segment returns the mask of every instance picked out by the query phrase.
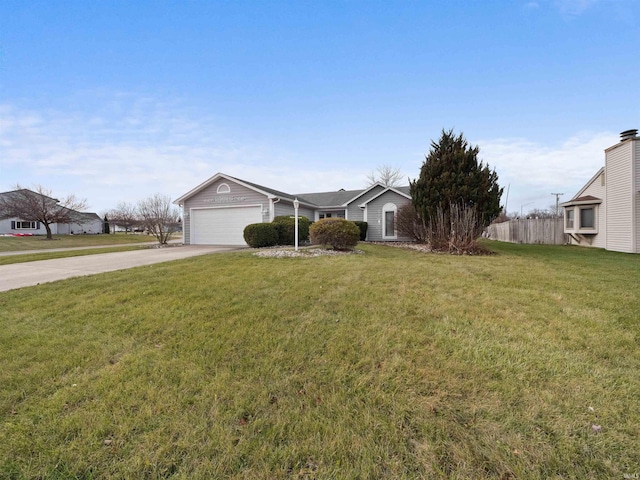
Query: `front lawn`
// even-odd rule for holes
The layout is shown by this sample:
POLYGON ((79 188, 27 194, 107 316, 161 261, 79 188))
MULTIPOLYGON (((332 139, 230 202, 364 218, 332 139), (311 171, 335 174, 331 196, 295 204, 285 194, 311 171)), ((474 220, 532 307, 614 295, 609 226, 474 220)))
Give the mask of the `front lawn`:
POLYGON ((235 478, 239 479, 418 478, 621 478, 640 474, 640 325, 640 256, 571 247, 525 246, 487 242, 497 255, 476 257, 427 254, 368 244, 361 255, 308 258, 259 258, 248 252, 217 254, 0 293, 0 478, 235 478))
POLYGON ((96 248, 76 250, 53 251, 49 251, 38 253, 30 253, 6 255, 0 255, 0 265, 7 265, 11 264, 53 259, 109 253, 144 249, 151 247, 143 245, 135 245, 123 246, 125 245, 102 248, 96 248))
POLYGON ((45 235, 37 236, 16 237, 0 236, 0 252, 21 251, 60 248, 75 248, 95 246, 106 246, 110 245, 152 242, 156 241, 155 237, 150 235, 136 234, 117 234, 101 235, 53 235, 52 240, 47 240, 45 235))

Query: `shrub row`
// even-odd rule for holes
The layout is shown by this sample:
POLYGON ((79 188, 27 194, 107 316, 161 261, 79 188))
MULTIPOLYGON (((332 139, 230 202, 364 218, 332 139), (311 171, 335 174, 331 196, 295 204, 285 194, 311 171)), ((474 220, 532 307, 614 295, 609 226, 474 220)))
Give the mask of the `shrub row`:
MULTIPOLYGON (((260 223, 247 225, 244 230, 244 240, 250 247, 257 248, 279 245, 293 245, 295 242, 295 218, 287 216, 278 216, 270 223, 260 223)), ((301 216, 298 219, 299 243, 305 243, 309 238, 309 227, 311 223, 307 217, 301 216)))
MULTIPOLYGON (((313 223, 306 217, 299 217, 298 221, 299 231, 299 243, 305 243, 310 237, 313 244, 329 245, 335 249, 347 249, 366 239, 367 229, 367 222, 354 222, 338 218, 329 218, 313 223)), ((273 223, 260 223, 247 225, 244 230, 244 238, 249 247, 258 248, 280 245, 293 245, 295 241, 295 219, 288 216, 274 217, 273 223)))

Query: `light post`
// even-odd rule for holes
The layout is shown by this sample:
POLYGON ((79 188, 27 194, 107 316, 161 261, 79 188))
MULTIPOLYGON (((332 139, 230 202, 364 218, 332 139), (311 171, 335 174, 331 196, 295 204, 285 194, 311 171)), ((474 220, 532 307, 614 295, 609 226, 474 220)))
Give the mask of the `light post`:
POLYGON ((298 251, 299 240, 298 225, 298 214, 299 202, 297 198, 295 198, 293 202, 295 219, 295 251, 298 251))

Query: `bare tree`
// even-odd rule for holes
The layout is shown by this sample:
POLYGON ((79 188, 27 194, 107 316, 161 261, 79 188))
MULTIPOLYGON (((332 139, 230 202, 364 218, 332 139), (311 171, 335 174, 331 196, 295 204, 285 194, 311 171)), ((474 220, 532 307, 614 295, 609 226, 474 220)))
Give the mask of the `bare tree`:
POLYGON ((109 212, 110 223, 125 229, 126 234, 140 224, 140 221, 137 209, 135 205, 125 202, 120 202, 117 207, 109 212))
POLYGON ((14 191, 8 192, 0 197, 0 218, 9 218, 14 217, 24 221, 41 222, 46 230, 46 238, 51 241, 52 237, 51 225, 58 223, 84 223, 79 211, 87 208, 86 200, 77 198, 73 195, 69 195, 60 200, 53 198, 51 190, 39 185, 35 187, 35 191, 25 189, 16 184, 14 191))
POLYGON ((380 166, 374 171, 367 175, 367 186, 371 186, 377 183, 380 183, 387 187, 396 187, 400 185, 403 176, 399 168, 395 168, 387 165, 380 166))
POLYGON ((166 244, 171 234, 179 230, 180 224, 180 219, 178 209, 172 205, 170 197, 157 193, 156 194, 143 200, 138 203, 138 212, 141 223, 148 232, 154 235, 160 244, 166 244))

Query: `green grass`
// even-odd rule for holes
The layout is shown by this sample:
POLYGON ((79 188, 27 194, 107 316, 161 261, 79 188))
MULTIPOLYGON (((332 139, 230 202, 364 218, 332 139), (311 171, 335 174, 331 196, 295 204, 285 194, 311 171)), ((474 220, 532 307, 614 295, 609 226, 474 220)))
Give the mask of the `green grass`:
POLYGON ((0 252, 21 251, 60 248, 76 248, 92 246, 103 246, 121 244, 151 242, 155 242, 155 237, 148 235, 126 234, 113 234, 109 235, 54 235, 52 240, 47 240, 45 236, 17 237, 6 237, 0 236, 0 252))
POLYGON ((362 246, 365 255, 286 259, 258 258, 247 252, 212 255, 0 293, 0 478, 262 478, 437 478, 576 478, 619 478, 640 473, 640 325, 640 257, 591 249, 487 243, 498 255, 480 257, 433 255, 373 245, 362 246))
POLYGON ((43 260, 91 255, 97 254, 138 250, 146 248, 145 246, 140 245, 134 246, 118 246, 103 248, 93 248, 85 250, 73 250, 57 252, 29 253, 4 256, 0 255, 0 265, 5 265, 43 260))

